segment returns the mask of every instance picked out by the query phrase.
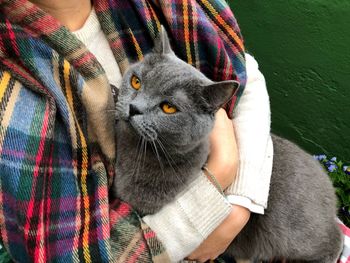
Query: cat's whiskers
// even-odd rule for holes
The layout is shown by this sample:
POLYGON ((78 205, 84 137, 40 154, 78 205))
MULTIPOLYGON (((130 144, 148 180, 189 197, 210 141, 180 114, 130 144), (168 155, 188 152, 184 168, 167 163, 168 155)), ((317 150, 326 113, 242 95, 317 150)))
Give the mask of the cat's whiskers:
MULTIPOLYGON (((141 137, 140 136, 137 144, 136 151, 137 157, 138 155, 139 149, 141 141, 141 137)), ((135 164, 134 169, 132 173, 133 177, 135 175, 136 169, 137 168, 135 164)))
POLYGON ((176 171, 172 165, 171 161, 172 162, 173 162, 175 166, 176 166, 176 165, 171 156, 167 153, 166 149, 162 143, 158 138, 155 142, 157 142, 159 144, 160 148, 164 154, 164 155, 166 158, 171 168, 176 172, 176 171))
POLYGON ((159 145, 164 154, 165 158, 166 156, 167 161, 172 169, 173 169, 174 173, 174 174, 178 180, 179 181, 182 183, 184 183, 180 176, 178 174, 176 170, 180 170, 177 166, 175 162, 171 156, 167 151, 165 146, 164 145, 161 141, 160 139, 155 141, 158 142, 159 145), (172 164, 173 162, 174 166, 172 164), (175 165, 175 169, 174 167, 175 165))
POLYGON ((137 164, 137 172, 136 176, 140 175, 139 174, 140 169, 144 166, 143 165, 142 163, 145 163, 141 160, 143 160, 144 154, 145 149, 147 144, 147 142, 141 135, 142 140, 141 142, 141 146, 137 161, 136 166, 137 164))
MULTIPOLYGON (((159 134, 158 135, 160 138, 160 140, 163 144, 164 148, 166 148, 164 144, 171 146, 174 146, 174 144, 170 144, 166 138, 159 134)), ((191 162, 185 158, 186 159, 184 159, 189 166, 190 167, 192 166, 191 162)), ((182 153, 177 152, 177 155, 179 155, 183 157, 186 155, 184 154, 180 154, 182 153)))
POLYGON ((169 146, 174 146, 174 144, 172 144, 168 141, 166 137, 165 137, 160 134, 157 135, 161 138, 159 139, 162 139, 163 144, 165 144, 169 146))
MULTIPOLYGON (((157 135, 160 137, 160 138, 163 144, 163 146, 167 146, 179 148, 177 147, 179 146, 175 146, 177 145, 171 143, 168 139, 160 134, 157 135)), ((183 154, 177 151, 177 153, 176 154, 181 156, 185 156, 185 154, 183 154)), ((190 164, 189 161, 188 164, 190 164)))
POLYGON ((139 138, 136 150, 136 164, 134 168, 134 170, 132 174, 132 176, 138 176, 138 170, 139 172, 138 166, 138 162, 140 155, 141 151, 140 151, 142 147, 143 143, 143 137, 139 136, 139 138))
MULTIPOLYGON (((168 138, 166 138, 160 134, 157 135, 161 138, 159 140, 161 141, 165 149, 166 149, 165 145, 164 144, 168 145, 169 146, 174 146, 174 144, 168 143, 170 142, 166 139, 168 138)), ((188 166, 188 167, 192 167, 192 163, 186 158, 182 158, 182 160, 184 160, 188 166)), ((183 157, 185 157, 185 154, 184 154, 177 152, 177 155, 179 155, 183 157)), ((169 154, 168 154, 169 156, 171 155, 169 154)))
POLYGON ((146 158, 147 152, 147 148, 148 142, 145 140, 144 139, 145 145, 143 153, 143 158, 142 167, 143 169, 144 165, 146 158))
POLYGON ((163 164, 162 164, 160 156, 158 152, 157 146, 153 140, 151 145, 153 145, 154 151, 158 160, 160 167, 160 168, 162 172, 163 176, 165 175, 164 170, 163 164))

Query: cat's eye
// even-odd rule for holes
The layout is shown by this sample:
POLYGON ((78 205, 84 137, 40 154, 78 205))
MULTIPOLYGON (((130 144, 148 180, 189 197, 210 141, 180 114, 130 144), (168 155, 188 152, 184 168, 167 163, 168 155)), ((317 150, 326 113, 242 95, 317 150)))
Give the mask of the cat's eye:
POLYGON ((177 108, 174 106, 166 102, 165 102, 161 104, 161 109, 162 109, 164 113, 168 114, 172 114, 176 112, 177 112, 177 108))
POLYGON ((131 86, 136 90, 139 90, 141 87, 141 82, 137 76, 133 75, 132 76, 130 82, 131 86))

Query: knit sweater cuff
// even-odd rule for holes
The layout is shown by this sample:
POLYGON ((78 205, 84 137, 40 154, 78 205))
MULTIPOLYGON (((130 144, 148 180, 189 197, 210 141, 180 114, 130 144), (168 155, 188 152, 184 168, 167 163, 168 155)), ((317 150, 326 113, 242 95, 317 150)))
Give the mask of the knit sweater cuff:
POLYGON ((272 171, 273 147, 271 138, 269 137, 267 144, 265 155, 263 157, 263 161, 259 160, 247 160, 243 159, 239 161, 239 169, 234 182, 229 188, 225 190, 226 195, 232 195, 245 197, 249 198, 252 202, 265 208, 267 208, 268 195, 270 183, 269 182, 272 171))
POLYGON ((260 214, 264 214, 264 207, 255 203, 250 199, 246 197, 242 196, 234 195, 227 195, 226 198, 232 205, 238 205, 246 208, 250 210, 250 212, 260 214))
POLYGON ((146 223, 156 234, 158 238, 164 245, 172 262, 176 262, 181 260, 188 255, 205 240, 207 236, 227 217, 231 210, 231 206, 228 202, 217 190, 201 171, 201 175, 195 180, 183 191, 178 195, 175 201, 165 206, 162 210, 155 214, 146 216, 143 219, 146 223))

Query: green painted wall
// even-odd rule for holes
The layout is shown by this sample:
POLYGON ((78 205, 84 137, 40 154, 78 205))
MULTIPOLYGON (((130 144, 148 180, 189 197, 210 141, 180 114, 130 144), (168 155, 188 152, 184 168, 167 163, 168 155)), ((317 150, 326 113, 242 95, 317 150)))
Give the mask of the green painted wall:
POLYGON ((271 101, 272 113, 272 128, 274 132, 294 141, 311 153, 325 153, 340 157, 344 161, 350 161, 350 0, 295 0, 291 1, 281 0, 244 0, 238 1, 228 0, 231 7, 240 25, 244 37, 247 50, 256 57, 266 78, 271 101))

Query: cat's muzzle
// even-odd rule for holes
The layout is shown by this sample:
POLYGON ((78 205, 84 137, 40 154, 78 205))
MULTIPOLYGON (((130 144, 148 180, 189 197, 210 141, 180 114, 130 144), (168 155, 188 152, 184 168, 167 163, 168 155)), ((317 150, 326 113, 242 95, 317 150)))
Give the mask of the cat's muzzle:
POLYGON ((138 134, 142 137, 147 141, 156 141, 158 137, 157 133, 153 127, 149 125, 148 125, 137 117, 137 116, 129 118, 129 120, 131 125, 137 134, 138 134))

